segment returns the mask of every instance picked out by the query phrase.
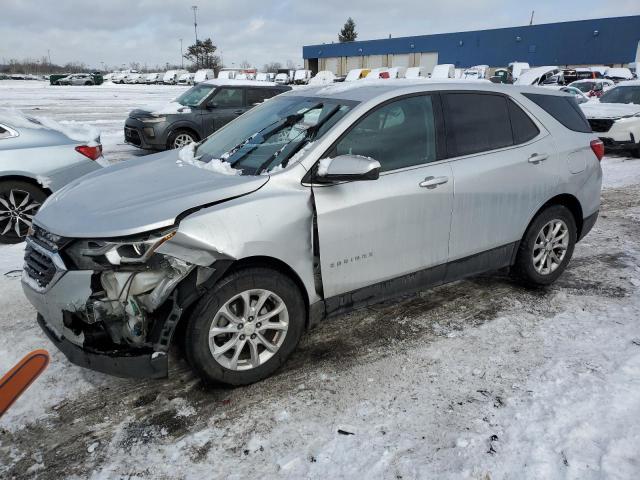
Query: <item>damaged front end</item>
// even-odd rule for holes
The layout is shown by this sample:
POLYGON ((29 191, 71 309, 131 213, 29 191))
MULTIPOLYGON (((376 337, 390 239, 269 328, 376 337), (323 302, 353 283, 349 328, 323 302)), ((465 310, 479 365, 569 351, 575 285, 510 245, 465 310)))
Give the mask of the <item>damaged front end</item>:
MULTIPOLYGON (((38 322, 57 347, 75 364, 116 376, 165 378, 168 370, 167 354, 172 336, 184 309, 197 298, 216 270, 166 253, 160 253, 158 248, 171 252, 171 248, 166 245, 176 234, 176 229, 153 233, 134 238, 109 240, 65 239, 35 227, 27 240, 23 278, 23 290, 38 312, 38 322)), ((176 251, 184 251, 183 247, 176 246, 176 251)))

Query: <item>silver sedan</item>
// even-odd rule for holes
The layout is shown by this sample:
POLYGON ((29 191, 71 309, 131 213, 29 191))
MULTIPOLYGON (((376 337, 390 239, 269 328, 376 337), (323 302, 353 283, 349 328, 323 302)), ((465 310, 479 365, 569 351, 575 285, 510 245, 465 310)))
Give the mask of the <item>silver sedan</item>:
POLYGON ((101 168, 98 162, 101 158, 102 148, 98 138, 92 141, 82 142, 71 138, 61 131, 54 129, 55 124, 47 122, 47 127, 39 120, 19 115, 12 111, 6 112, 0 111, 0 243, 19 243, 26 237, 33 217, 49 195, 73 180, 88 173, 101 168))

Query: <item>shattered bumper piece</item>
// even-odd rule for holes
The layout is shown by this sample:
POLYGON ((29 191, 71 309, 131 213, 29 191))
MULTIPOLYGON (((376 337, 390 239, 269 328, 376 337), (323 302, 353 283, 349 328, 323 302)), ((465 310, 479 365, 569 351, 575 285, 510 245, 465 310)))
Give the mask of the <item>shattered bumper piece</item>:
POLYGON ((106 352, 96 351, 81 347, 68 340, 63 336, 59 338, 50 328, 42 315, 38 314, 37 321, 41 328, 58 349, 64 353, 68 360, 76 365, 115 376, 129 378, 166 378, 168 374, 168 356, 163 352, 155 352, 139 349, 119 350, 106 352))

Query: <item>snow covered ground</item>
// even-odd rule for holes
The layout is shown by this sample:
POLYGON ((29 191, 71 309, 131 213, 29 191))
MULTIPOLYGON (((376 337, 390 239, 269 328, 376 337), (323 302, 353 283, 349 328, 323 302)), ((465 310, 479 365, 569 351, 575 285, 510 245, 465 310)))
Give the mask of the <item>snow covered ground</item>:
MULTIPOLYGON (((181 360, 174 356, 169 380, 137 381, 112 378, 73 366, 50 345, 35 323, 34 311, 22 295, 19 278, 23 246, 0 246, 0 372, 4 372, 28 351, 45 346, 52 354, 51 366, 0 421, 0 478, 188 478, 245 478, 259 474, 264 478, 341 478, 600 479, 632 479, 640 476, 640 160, 616 157, 603 160, 605 180, 601 216, 593 231, 578 245, 569 268, 552 288, 526 291, 501 275, 484 275, 362 310, 327 322, 306 335, 290 362, 272 378, 250 387, 206 389, 181 360)), ((37 108, 59 120, 102 122, 106 157, 118 162, 133 150, 122 145, 121 128, 127 112, 134 106, 174 97, 177 87, 120 86, 51 88, 30 84, 9 89, 0 81, 0 105, 37 108)))
POLYGON ((72 126, 79 123, 93 127, 101 132, 101 139, 104 149, 104 157, 111 162, 117 162, 132 156, 144 155, 150 153, 124 143, 124 123, 131 109, 151 104, 155 105, 171 101, 189 87, 166 85, 117 85, 109 82, 99 86, 50 86, 48 82, 36 81, 20 81, 0 80, 0 108, 17 108, 28 114, 39 116, 49 116, 63 124, 72 126))

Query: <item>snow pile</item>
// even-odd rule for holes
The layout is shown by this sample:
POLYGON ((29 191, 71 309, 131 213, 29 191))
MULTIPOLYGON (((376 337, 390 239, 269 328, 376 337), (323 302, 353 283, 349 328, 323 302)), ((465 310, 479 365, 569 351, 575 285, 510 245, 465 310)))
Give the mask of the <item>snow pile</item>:
POLYGON ((319 163, 317 173, 319 176, 323 176, 327 175, 329 166, 330 166, 332 159, 333 158, 324 158, 319 161, 319 163))
POLYGON ((219 159, 213 159, 208 162, 199 161, 195 155, 196 143, 191 143, 180 150, 178 154, 179 159, 175 162, 180 166, 189 165, 206 170, 225 175, 237 175, 241 174, 241 170, 235 169, 226 161, 219 159))
POLYGON ((49 177, 41 175, 36 176, 36 180, 42 187, 46 189, 50 188, 51 183, 52 181, 49 177))
POLYGON ((71 139, 75 141, 85 143, 90 146, 95 146, 100 140, 100 132, 92 126, 87 126, 75 124, 62 124, 48 117, 40 116, 28 116, 16 109, 0 109, 0 119, 15 128, 41 129, 45 128, 59 132, 71 139))

